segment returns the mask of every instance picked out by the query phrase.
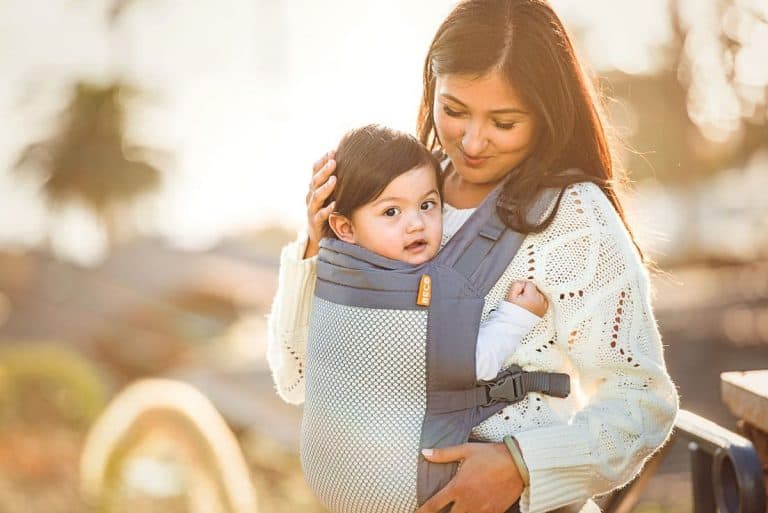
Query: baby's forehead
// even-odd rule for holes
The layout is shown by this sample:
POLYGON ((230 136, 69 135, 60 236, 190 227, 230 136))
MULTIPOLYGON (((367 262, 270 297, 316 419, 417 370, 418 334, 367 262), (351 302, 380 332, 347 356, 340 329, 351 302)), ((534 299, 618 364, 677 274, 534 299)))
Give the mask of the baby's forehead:
POLYGON ((420 200, 432 194, 440 195, 438 178, 435 171, 431 165, 422 165, 407 171, 398 176, 391 181, 387 185, 373 202, 378 202, 389 199, 412 200, 420 200))

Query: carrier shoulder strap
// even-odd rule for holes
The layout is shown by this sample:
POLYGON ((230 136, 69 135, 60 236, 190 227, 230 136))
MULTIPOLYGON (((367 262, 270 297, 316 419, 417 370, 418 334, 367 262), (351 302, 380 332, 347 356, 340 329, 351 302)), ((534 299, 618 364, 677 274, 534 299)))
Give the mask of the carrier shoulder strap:
MULTIPOLYGON (((492 259, 499 262, 498 268, 503 272, 519 250, 525 236, 508 228, 498 216, 494 203, 492 210, 485 223, 481 226, 474 239, 460 256, 453 267, 467 278, 471 280, 482 266, 483 262, 490 254, 494 247, 499 246, 499 252, 510 256, 505 263, 503 258, 492 259)), ((528 215, 529 219, 533 221, 539 220, 547 210, 558 193, 556 189, 544 189, 532 206, 528 215)))
MULTIPOLYGON (((496 206, 503 184, 499 184, 484 200, 476 210, 445 246, 437 256, 442 264, 452 267, 474 284, 477 289, 485 294, 490 290, 515 256, 526 236, 508 228, 498 216, 496 206)), ((547 188, 541 192, 529 211, 528 218, 531 222, 536 222, 542 218, 554 201, 560 190, 547 188)))
POLYGON ((480 228, 475 239, 469 245, 459 257, 454 266, 456 270, 469 279, 472 274, 478 267, 501 237, 506 230, 506 227, 498 216, 494 215, 489 218, 485 225, 480 228))

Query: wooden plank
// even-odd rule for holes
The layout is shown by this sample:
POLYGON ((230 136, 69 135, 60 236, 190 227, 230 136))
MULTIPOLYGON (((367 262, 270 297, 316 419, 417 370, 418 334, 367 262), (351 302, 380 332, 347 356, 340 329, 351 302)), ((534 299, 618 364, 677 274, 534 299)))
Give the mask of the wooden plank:
POLYGON ((765 432, 768 432, 768 370, 758 370, 754 371, 734 372, 725 372, 721 374, 721 395, 724 403, 734 415, 765 432))

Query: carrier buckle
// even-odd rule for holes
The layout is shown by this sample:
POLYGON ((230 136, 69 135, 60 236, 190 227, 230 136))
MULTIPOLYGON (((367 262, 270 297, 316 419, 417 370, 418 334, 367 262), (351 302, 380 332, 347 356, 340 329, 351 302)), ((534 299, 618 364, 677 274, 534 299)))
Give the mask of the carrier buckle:
POLYGON ((488 384, 488 401, 487 405, 491 405, 500 402, 505 402, 514 403, 518 402, 524 398, 526 394, 524 389, 522 380, 523 372, 519 370, 511 373, 505 376, 496 382, 488 384))

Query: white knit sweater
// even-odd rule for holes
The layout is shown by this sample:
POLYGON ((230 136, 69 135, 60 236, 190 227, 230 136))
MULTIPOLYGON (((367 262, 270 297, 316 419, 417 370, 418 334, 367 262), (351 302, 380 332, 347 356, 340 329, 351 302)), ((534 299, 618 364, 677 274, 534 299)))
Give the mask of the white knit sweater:
MULTIPOLYGON (((603 493, 627 482, 639 471, 646 458, 668 439, 678 407, 677 392, 665 369, 663 350, 650 302, 648 273, 612 204, 596 185, 582 182, 568 187, 552 224, 541 233, 528 235, 517 255, 486 298, 483 319, 502 300, 512 280, 531 279, 550 300, 550 308, 542 320, 525 336, 510 360, 528 370, 567 372, 571 376, 572 394, 565 400, 531 392, 524 401, 511 405, 475 428, 473 438, 498 442, 505 435, 515 433, 530 473, 530 485, 524 490, 520 504, 522 513, 541 513, 603 493)), ((301 403, 304 398, 303 362, 315 279, 316 258, 302 260, 307 238, 303 237, 284 248, 281 258, 279 283, 268 324, 269 338, 268 359, 279 394, 288 402, 301 403)), ((443 243, 449 239, 474 210, 445 207, 443 243)))

